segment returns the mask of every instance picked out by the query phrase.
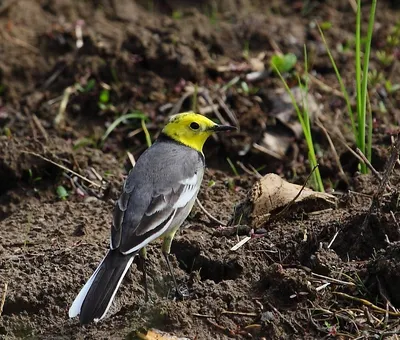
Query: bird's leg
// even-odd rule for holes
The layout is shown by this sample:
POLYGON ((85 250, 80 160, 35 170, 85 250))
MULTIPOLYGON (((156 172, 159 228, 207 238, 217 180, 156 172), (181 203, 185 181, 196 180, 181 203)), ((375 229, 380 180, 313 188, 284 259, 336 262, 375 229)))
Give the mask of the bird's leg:
POLYGON ((141 260, 143 276, 143 283, 145 291, 145 301, 147 302, 149 299, 147 282, 146 265, 147 256, 147 252, 145 247, 144 247, 140 249, 139 254, 141 260))
POLYGON ((172 268, 169 258, 170 250, 172 241, 176 232, 178 228, 170 233, 165 236, 164 236, 162 248, 162 252, 167 263, 168 268, 173 280, 175 288, 176 293, 179 297, 183 298, 188 296, 187 287, 184 287, 184 289, 180 289, 178 285, 174 274, 172 268))

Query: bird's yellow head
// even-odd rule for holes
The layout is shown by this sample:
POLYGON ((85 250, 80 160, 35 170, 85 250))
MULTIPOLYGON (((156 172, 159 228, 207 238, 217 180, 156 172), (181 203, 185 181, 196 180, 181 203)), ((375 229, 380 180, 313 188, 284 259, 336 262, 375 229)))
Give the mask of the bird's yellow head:
POLYGON ((219 125, 202 115, 191 112, 183 113, 172 116, 167 124, 162 131, 165 135, 175 140, 200 152, 202 152, 203 145, 211 134, 218 131, 223 131, 234 130, 237 128, 227 125, 219 125))

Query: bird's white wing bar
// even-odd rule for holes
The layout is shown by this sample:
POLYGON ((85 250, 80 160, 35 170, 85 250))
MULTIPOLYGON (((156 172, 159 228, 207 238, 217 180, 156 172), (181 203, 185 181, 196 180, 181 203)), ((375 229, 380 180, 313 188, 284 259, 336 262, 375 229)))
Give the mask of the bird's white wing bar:
POLYGON ((176 202, 175 203, 173 207, 175 209, 181 208, 187 205, 193 198, 196 194, 198 190, 197 184, 199 180, 199 176, 196 172, 195 175, 191 177, 181 181, 179 182, 184 185, 184 188, 180 196, 176 202))
POLYGON ((179 183, 185 185, 196 185, 198 181, 199 177, 198 179, 198 175, 196 172, 192 177, 188 178, 185 179, 180 181, 179 183))
POLYGON ((186 185, 183 190, 179 198, 175 203, 173 207, 175 209, 181 208, 185 206, 192 200, 196 193, 197 193, 198 189, 196 186, 197 185, 186 185))
POLYGON ((127 255, 139 250, 155 239, 156 239, 162 235, 170 226, 174 218, 177 211, 176 208, 171 215, 171 216, 168 221, 164 226, 164 227, 159 230, 158 231, 158 232, 153 234, 144 240, 139 244, 128 250, 129 251, 122 252, 122 254, 127 255))

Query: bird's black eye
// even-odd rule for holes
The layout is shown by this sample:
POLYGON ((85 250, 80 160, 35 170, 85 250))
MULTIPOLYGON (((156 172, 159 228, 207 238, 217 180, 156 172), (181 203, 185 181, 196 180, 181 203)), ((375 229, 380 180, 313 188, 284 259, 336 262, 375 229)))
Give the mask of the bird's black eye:
POLYGON ((190 125, 190 128, 194 130, 198 130, 200 127, 200 125, 198 123, 194 122, 193 121, 190 125))

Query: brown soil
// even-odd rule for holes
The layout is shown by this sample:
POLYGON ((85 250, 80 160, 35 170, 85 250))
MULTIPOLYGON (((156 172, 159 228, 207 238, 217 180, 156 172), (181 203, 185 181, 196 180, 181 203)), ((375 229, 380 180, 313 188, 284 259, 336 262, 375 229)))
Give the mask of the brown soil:
MULTIPOLYGON (((313 20, 332 23, 326 35, 347 84, 351 88, 355 77, 352 52, 335 48, 353 41, 354 14, 349 1, 202 1, 143 1, 8 0, 0 2, 0 277, 0 339, 134 339, 138 330, 155 328, 192 339, 320 339, 330 337, 394 338, 399 333, 400 283, 400 239, 398 191, 400 175, 397 168, 390 177, 390 187, 379 200, 379 206, 369 215, 370 202, 380 186, 376 177, 357 173, 357 161, 338 140, 335 127, 339 127, 352 148, 345 103, 332 89, 340 89, 313 20), (348 181, 341 178, 335 158, 323 131, 315 125, 314 136, 318 145, 320 168, 326 188, 335 189, 339 202, 337 209, 314 214, 298 211, 262 226, 257 235, 237 251, 229 251, 249 230, 245 225, 221 228, 196 206, 172 246, 173 262, 178 281, 188 285, 191 298, 176 302, 171 296, 171 280, 156 241, 148 248, 150 302, 145 301, 141 270, 134 264, 124 280, 108 318, 97 324, 82 327, 67 316, 69 306, 106 251, 113 205, 130 165, 126 151, 130 151, 136 159, 147 146, 139 120, 131 120, 118 126, 102 144, 101 138, 107 128, 119 115, 137 110, 149 116, 147 126, 152 137, 156 136, 171 109, 184 95, 186 85, 197 84, 214 98, 217 89, 237 76, 243 80, 252 67, 243 54, 246 49, 251 58, 265 52, 264 64, 278 49, 296 54, 301 61, 304 43, 309 49, 310 67, 317 78, 333 88, 327 89, 312 81, 310 92, 321 106, 320 119, 331 134, 348 181), (64 166, 101 185, 96 187, 48 162, 44 158, 64 166), (54 123, 67 88, 72 91, 60 123, 54 123), (83 46, 77 51, 77 26, 82 28, 83 46), (65 199, 59 198, 56 191, 62 185, 70 195, 65 199), (99 97, 105 88, 111 97, 99 106, 99 97), (326 281, 316 274, 340 280, 320 289, 326 281), (381 309, 362 305, 361 299, 369 301, 381 309), (221 72, 219 67, 229 65, 232 70, 221 72)), ((282 86, 278 78, 269 72, 267 77, 249 85, 251 91, 247 94, 238 82, 225 92, 224 102, 235 114, 241 127, 240 132, 210 140, 205 149, 208 166, 199 198, 209 213, 225 223, 231 219, 235 205, 243 200, 256 178, 237 167, 240 175, 234 175, 225 158, 258 168, 262 174, 273 172, 302 185, 309 172, 306 147, 290 126, 276 119, 283 106, 274 91, 282 86), (253 143, 261 144, 265 130, 274 131, 291 147, 281 161, 252 147, 253 143)), ((399 47, 390 48, 385 43, 400 14, 396 0, 379 2, 371 66, 383 75, 372 87, 370 96, 374 117, 373 166, 383 172, 390 153, 391 137, 399 123, 400 91, 389 93, 383 85, 388 78, 392 84, 400 84, 399 47), (375 51, 386 49, 394 56, 393 66, 382 67, 375 51)), ((192 95, 182 102, 181 112, 193 107, 192 95)), ((287 76, 291 86, 295 84, 295 77, 287 76)), ((204 107, 203 98, 199 98, 197 105, 204 107)))

